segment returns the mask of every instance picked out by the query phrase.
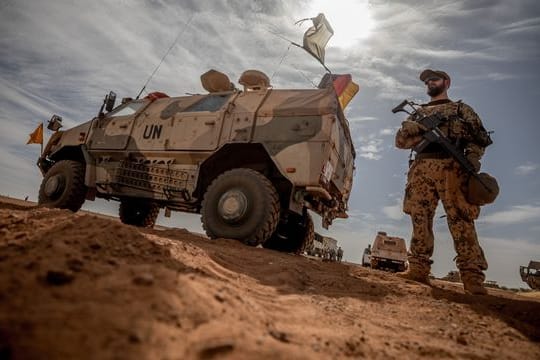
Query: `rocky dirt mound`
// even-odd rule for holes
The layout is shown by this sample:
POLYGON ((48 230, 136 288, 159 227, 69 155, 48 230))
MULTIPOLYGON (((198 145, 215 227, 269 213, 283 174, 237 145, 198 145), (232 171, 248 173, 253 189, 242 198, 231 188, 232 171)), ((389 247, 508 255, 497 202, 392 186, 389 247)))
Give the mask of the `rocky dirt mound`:
POLYGON ((526 298, 502 290, 490 289, 490 295, 477 297, 465 295, 459 285, 440 281, 428 286, 402 280, 390 274, 344 263, 328 263, 265 249, 246 247, 235 241, 222 239, 212 241, 179 229, 143 230, 122 224, 114 220, 83 213, 24 207, 0 202, 0 358, 24 359, 51 358, 104 359, 111 358, 162 359, 259 358, 381 358, 473 358, 540 359, 540 299, 526 298))

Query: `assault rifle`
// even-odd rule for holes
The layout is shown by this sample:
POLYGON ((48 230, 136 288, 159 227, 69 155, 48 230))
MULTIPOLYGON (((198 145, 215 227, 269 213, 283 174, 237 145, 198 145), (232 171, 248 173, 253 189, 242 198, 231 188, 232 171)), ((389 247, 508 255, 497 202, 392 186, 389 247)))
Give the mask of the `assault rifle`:
POLYGON ((422 134, 423 140, 417 145, 413 149, 417 154, 422 152, 429 144, 434 143, 441 145, 445 152, 452 156, 470 175, 475 177, 490 193, 492 190, 477 173, 474 167, 468 159, 464 156, 463 151, 459 150, 445 135, 439 128, 439 125, 448 120, 438 113, 427 116, 418 112, 418 104, 408 100, 405 100, 391 110, 393 113, 404 112, 408 114, 412 117, 412 120, 420 124, 427 130, 422 134), (412 112, 405 109, 407 105, 412 108, 412 112))

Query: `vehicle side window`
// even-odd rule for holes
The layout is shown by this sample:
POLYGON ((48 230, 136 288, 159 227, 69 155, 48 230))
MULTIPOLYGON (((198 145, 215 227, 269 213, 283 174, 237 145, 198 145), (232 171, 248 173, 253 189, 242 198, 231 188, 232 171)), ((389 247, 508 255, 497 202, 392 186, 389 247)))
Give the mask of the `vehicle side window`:
POLYGON ((224 95, 209 95, 205 97, 196 103, 184 110, 186 112, 194 112, 205 111, 214 112, 218 110, 226 103, 230 96, 230 94, 226 94, 224 95))
POLYGON ((128 103, 124 106, 122 106, 114 110, 107 114, 107 117, 128 116, 133 114, 137 112, 141 107, 144 103, 143 101, 135 101, 133 102, 128 103))

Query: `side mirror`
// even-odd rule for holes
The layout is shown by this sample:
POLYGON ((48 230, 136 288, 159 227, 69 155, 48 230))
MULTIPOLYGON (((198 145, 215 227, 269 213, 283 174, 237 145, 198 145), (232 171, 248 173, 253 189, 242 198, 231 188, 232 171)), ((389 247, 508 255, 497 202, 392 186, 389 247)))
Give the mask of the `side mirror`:
POLYGON ((113 92, 113 91, 109 91, 111 92, 105 97, 105 110, 108 112, 112 111, 114 107, 116 99, 116 93, 113 92))
POLYGON ((62 126, 62 118, 56 114, 51 117, 51 118, 48 122, 47 128, 52 131, 58 131, 62 126))

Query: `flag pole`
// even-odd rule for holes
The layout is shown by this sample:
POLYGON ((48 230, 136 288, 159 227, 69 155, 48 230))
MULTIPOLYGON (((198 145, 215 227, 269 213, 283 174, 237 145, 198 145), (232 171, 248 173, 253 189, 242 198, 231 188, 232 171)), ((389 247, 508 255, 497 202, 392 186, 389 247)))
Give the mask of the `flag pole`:
POLYGON ((326 69, 328 73, 332 74, 331 70, 314 54, 310 51, 304 47, 294 42, 291 42, 292 44, 302 49, 312 56, 313 57, 326 69))

